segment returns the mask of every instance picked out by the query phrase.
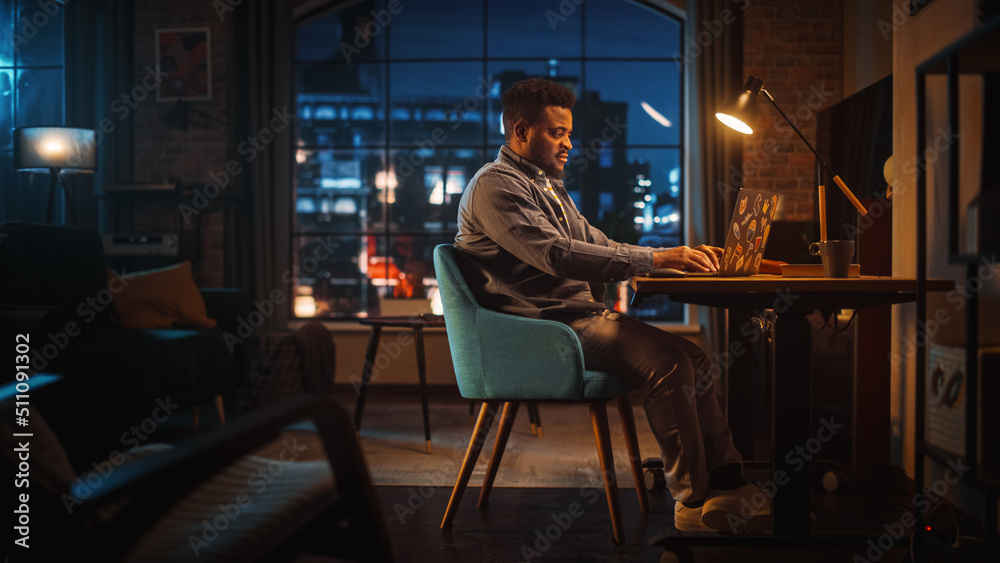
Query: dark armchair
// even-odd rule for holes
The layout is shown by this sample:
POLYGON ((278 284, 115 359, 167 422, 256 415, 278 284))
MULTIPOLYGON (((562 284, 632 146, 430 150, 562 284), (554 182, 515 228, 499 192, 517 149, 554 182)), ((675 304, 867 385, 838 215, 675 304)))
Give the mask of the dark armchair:
MULTIPOLYGON (((242 385, 249 369, 246 348, 235 335, 238 322, 250 313, 252 298, 241 289, 201 289, 207 316, 218 321, 216 327, 123 328, 112 321, 112 305, 126 282, 118 272, 108 271, 100 237, 95 231, 64 226, 11 222, 0 224, 0 328, 5 342, 12 342, 14 334, 29 334, 31 365, 35 370, 76 375, 84 382, 97 401, 111 428, 127 428, 167 405, 178 410, 215 401, 221 406, 221 398, 242 385)), ((195 298, 199 294, 189 277, 195 298)), ((0 382, 10 380, 9 372, 0 382)))
MULTIPOLYGON (((134 449, 119 452, 110 441, 87 390, 71 377, 37 373, 18 391, 12 382, 0 387, 0 403, 5 414, 13 415, 18 393, 27 387, 31 405, 24 427, 13 426, 14 415, 0 421, 7 475, 18 473, 18 448, 30 451, 30 469, 21 482, 13 478, 8 482, 15 499, 25 494, 26 530, 15 529, 15 540, 26 535, 32 561, 94 560, 107 561, 183 561, 246 562, 311 553, 358 561, 392 561, 392 555, 368 473, 349 416, 335 401, 313 397, 297 397, 239 417, 174 445, 145 443, 134 449), (286 426, 305 421, 313 423, 317 438, 301 445, 281 435, 286 426), (284 446, 268 458, 253 455, 262 447, 276 442, 284 446), (322 448, 326 454, 304 462, 306 448, 322 448)), ((14 560, 20 560, 17 544, 7 543, 14 560)))

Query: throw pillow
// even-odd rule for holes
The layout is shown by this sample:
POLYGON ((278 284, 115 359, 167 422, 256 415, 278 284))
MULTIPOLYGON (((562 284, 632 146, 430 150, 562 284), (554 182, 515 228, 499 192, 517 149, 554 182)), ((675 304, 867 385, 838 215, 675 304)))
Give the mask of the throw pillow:
POLYGON ((185 261, 176 265, 159 269, 139 272, 123 276, 121 291, 112 297, 113 319, 123 328, 212 328, 216 326, 216 319, 208 317, 204 300, 192 277, 190 261, 185 261))

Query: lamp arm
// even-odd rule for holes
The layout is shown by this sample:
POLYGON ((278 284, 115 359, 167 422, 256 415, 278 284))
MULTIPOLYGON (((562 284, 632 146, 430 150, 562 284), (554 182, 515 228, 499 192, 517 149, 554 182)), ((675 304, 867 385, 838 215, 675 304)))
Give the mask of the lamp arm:
POLYGON ((819 161, 822 166, 832 177, 834 181, 845 195, 863 216, 868 214, 867 210, 864 206, 855 196, 839 176, 830 167, 782 110, 768 92, 762 87, 761 91, 790 126, 793 130, 806 145, 819 161))

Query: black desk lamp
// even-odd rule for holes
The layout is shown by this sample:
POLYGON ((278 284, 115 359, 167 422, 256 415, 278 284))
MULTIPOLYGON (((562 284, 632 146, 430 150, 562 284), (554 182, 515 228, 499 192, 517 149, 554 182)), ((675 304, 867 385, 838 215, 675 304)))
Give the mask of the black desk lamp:
POLYGON ((76 223, 75 213, 63 180, 63 174, 78 173, 93 173, 96 168, 96 130, 62 127, 22 127, 14 129, 13 156, 15 170, 34 173, 47 173, 51 176, 46 215, 46 223, 52 223, 53 208, 57 182, 63 190, 72 221, 76 223))
MULTIPOLYGON (((819 161, 820 165, 830 174, 833 180, 862 215, 867 215, 867 211, 863 204, 858 200, 839 176, 827 164, 789 118, 783 112, 763 86, 763 81, 755 76, 750 76, 741 92, 729 99, 715 115, 722 123, 739 132, 752 135, 758 112, 758 94, 763 93, 779 113, 798 135, 819 161)), ((820 185, 820 206, 821 240, 826 240, 825 194, 822 184, 820 185)))

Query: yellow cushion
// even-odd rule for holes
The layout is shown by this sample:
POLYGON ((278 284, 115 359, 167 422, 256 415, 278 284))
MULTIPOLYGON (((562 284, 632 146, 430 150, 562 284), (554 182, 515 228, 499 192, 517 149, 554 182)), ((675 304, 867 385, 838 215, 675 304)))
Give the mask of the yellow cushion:
POLYGON ((204 300, 192 277, 190 261, 185 261, 174 266, 122 275, 121 281, 109 286, 122 289, 113 296, 113 317, 122 328, 212 328, 216 326, 216 320, 207 316, 204 300))

